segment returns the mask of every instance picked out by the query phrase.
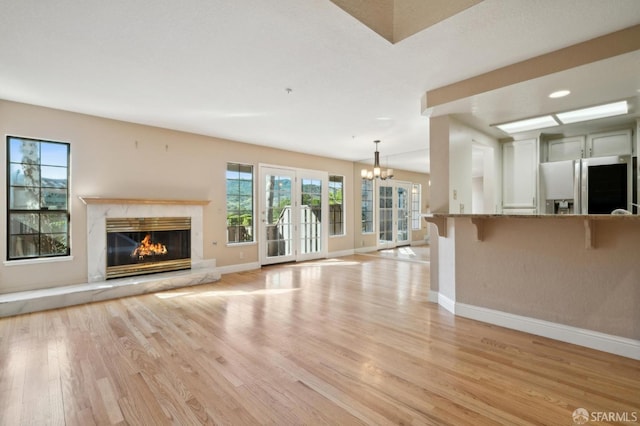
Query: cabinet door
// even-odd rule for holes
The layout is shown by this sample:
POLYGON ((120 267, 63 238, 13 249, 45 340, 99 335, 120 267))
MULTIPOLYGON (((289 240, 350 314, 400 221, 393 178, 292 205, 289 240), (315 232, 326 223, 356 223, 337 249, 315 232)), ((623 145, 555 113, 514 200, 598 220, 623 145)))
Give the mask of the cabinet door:
POLYGON ((503 208, 536 208, 537 150, 537 139, 526 140, 510 142, 503 144, 503 208))
POLYGON ((564 138, 547 141, 548 155, 547 161, 551 162, 555 161, 576 160, 583 158, 584 154, 584 148, 585 140, 584 136, 578 136, 576 137, 564 138))
POLYGON ((597 157, 615 155, 631 155, 632 151, 631 130, 620 130, 622 131, 599 133, 589 135, 587 144, 588 150, 587 157, 597 157))

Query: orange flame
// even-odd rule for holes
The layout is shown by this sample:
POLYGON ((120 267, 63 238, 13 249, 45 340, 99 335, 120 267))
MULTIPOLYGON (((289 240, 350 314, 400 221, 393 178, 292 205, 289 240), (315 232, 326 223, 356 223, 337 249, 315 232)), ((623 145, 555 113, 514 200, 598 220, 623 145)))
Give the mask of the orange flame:
POLYGON ((131 256, 134 257, 143 258, 150 255, 163 255, 168 253, 167 249, 165 245, 161 243, 152 243, 150 234, 147 234, 138 247, 132 252, 131 256))

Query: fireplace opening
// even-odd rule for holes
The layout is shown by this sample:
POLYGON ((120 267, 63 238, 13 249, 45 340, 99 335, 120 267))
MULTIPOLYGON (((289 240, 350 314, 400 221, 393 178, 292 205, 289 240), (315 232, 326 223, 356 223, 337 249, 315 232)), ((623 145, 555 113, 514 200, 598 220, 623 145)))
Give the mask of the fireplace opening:
POLYGON ((190 217, 182 218, 161 218, 107 218, 107 251, 106 279, 113 278, 186 269, 191 269, 191 221, 190 217))

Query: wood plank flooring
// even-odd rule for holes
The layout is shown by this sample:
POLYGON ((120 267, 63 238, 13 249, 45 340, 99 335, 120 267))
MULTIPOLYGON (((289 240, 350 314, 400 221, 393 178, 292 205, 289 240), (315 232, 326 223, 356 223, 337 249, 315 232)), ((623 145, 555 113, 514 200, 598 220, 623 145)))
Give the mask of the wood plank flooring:
POLYGON ((572 412, 581 406, 591 412, 640 413, 640 362, 453 316, 427 300, 429 285, 429 264, 369 256, 351 256, 338 259, 266 267, 258 271, 225 275, 219 283, 0 319, 0 425, 194 425, 203 424, 350 425, 419 424, 434 425, 573 425, 572 412))

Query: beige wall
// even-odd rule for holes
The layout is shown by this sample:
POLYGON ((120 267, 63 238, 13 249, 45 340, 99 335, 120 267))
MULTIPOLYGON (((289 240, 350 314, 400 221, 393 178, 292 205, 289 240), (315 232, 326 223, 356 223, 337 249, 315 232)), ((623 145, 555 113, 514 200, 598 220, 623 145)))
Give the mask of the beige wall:
POLYGON ((431 189, 430 200, 431 204, 430 208, 432 213, 449 213, 449 192, 450 184, 449 180, 450 150, 449 142, 450 136, 450 120, 449 116, 441 116, 439 117, 431 117, 429 120, 430 142, 430 157, 431 189))
POLYGON ((640 340, 640 264, 637 253, 640 230, 639 222, 635 220, 595 220, 595 248, 585 249, 585 229, 582 219, 540 218, 497 218, 484 220, 484 241, 475 241, 475 228, 468 218, 455 218, 455 258, 456 302, 495 310, 633 339, 640 340))
MULTIPOLYGON (((197 135, 5 101, 0 101, 0 130, 1 134, 68 142, 71 146, 71 232, 72 260, 47 263, 6 264, 6 238, 0 244, 0 293, 87 282, 86 233, 86 206, 79 200, 79 196, 162 199, 200 199, 211 200, 210 204, 204 207, 204 259, 216 259, 219 266, 258 262, 258 244, 226 246, 226 224, 225 171, 227 162, 237 162, 255 165, 256 174, 260 163, 323 171, 345 177, 346 236, 329 238, 328 252, 335 253, 353 250, 356 237, 360 233, 359 210, 359 185, 354 185, 354 163, 340 160, 308 155, 197 135)), ((6 223, 6 197, 0 199, 0 220, 4 236, 6 223)), ((0 151, 0 162, 6 165, 6 148, 0 151)), ((0 186, 6 189, 6 173, 1 173, 0 186)))

